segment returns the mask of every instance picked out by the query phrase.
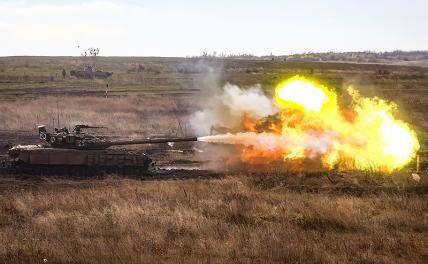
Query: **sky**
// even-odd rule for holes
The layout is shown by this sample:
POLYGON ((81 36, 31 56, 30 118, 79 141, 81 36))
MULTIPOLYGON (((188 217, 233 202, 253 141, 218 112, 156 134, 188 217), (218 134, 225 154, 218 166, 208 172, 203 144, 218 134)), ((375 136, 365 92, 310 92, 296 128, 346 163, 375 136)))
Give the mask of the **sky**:
POLYGON ((0 56, 28 55, 65 56, 78 56, 86 49, 92 47, 100 48, 100 56, 197 56, 205 52, 223 54, 283 55, 307 52, 377 51, 408 50, 428 50, 428 0, 422 0, 281 0, 215 0, 210 1, 184 0, 179 1, 165 0, 127 0, 123 1, 107 0, 59 0, 55 1, 49 0, 18 1, 0 0, 0 56))

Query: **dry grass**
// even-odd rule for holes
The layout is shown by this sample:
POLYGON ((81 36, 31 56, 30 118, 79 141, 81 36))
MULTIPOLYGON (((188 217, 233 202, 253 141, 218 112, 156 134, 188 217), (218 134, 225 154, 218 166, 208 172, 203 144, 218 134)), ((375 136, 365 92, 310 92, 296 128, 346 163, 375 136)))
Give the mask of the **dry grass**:
POLYGON ((0 122, 2 125, 1 129, 12 130, 33 130, 40 124, 45 124, 51 127, 52 119, 57 119, 57 113, 60 112, 60 120, 61 126, 72 126, 78 124, 86 124, 104 126, 108 127, 111 133, 113 131, 126 135, 137 132, 146 134, 157 133, 174 134, 178 133, 179 127, 178 120, 184 125, 187 121, 188 116, 195 110, 195 104, 191 102, 195 100, 195 96, 191 97, 182 95, 152 95, 138 96, 132 96, 107 98, 99 97, 79 97, 75 96, 63 97, 45 97, 32 100, 26 100, 3 102, 0 105, 0 122))
POLYGON ((0 200, 0 262, 11 263, 37 263, 47 259, 48 263, 69 262, 85 263, 182 262, 240 262, 249 263, 260 262, 313 263, 425 263, 428 259, 428 204, 424 196, 401 190, 390 194, 381 191, 361 197, 350 194, 313 193, 306 191, 292 191, 281 183, 291 176, 276 176, 267 180, 271 183, 268 188, 259 177, 235 176, 214 180, 204 180, 143 182, 135 180, 113 179, 95 180, 82 187, 82 181, 65 181, 63 188, 53 184, 49 181, 38 184, 36 189, 5 193, 0 200))

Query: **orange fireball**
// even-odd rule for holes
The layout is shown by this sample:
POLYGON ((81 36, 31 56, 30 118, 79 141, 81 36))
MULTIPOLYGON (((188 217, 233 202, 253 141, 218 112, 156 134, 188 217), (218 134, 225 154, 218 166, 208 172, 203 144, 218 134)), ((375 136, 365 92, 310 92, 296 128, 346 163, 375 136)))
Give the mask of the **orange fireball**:
POLYGON ((244 146, 241 159, 246 162, 259 161, 270 161, 280 159, 299 162, 305 159, 319 160, 324 167, 331 168, 374 170, 389 172, 401 168, 410 162, 415 156, 420 146, 415 132, 411 129, 410 125, 396 118, 397 105, 376 97, 372 98, 363 97, 354 88, 350 87, 346 90, 351 99, 351 104, 345 108, 340 106, 335 92, 327 87, 312 82, 305 78, 297 76, 277 85, 274 101, 280 109, 277 114, 255 121, 244 117, 244 125, 250 132, 234 134, 226 134, 200 139, 205 141, 229 144, 236 144, 244 146))

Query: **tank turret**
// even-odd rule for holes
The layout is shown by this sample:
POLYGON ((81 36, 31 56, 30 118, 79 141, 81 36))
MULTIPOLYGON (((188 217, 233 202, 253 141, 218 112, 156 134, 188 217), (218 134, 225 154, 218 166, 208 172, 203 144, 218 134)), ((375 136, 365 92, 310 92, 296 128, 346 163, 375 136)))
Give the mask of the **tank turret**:
POLYGON ((93 129, 104 128, 102 127, 84 125, 76 125, 71 132, 67 128, 55 129, 53 133, 48 133, 44 125, 38 127, 40 139, 49 144, 50 146, 55 148, 99 150, 108 148, 112 146, 123 145, 148 144, 174 142, 197 141, 197 137, 185 137, 179 138, 175 137, 169 138, 148 138, 137 140, 111 141, 106 139, 105 137, 84 132, 84 129, 93 128, 93 129))

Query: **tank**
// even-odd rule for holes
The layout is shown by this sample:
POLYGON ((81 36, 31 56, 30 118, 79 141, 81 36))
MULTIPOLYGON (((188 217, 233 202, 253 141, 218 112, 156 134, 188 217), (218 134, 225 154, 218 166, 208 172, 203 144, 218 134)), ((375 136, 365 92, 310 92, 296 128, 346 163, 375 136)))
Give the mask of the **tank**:
POLYGON ((70 76, 73 76, 82 79, 95 79, 93 78, 100 79, 105 79, 109 77, 114 73, 112 72, 108 72, 97 70, 94 69, 96 68, 89 66, 85 66, 83 70, 71 70, 70 72, 70 76))
POLYGON ((39 126, 38 131, 42 144, 36 145, 20 145, 12 146, 8 151, 8 158, 1 162, 4 171, 11 173, 40 174, 46 175, 55 174, 90 175, 101 173, 140 174, 147 172, 150 166, 154 166, 152 160, 143 152, 135 150, 121 149, 111 149, 112 146, 120 146, 140 144, 155 144, 173 142, 178 142, 197 141, 197 137, 167 138, 146 138, 138 140, 131 140, 111 141, 104 137, 91 133, 85 133, 84 130, 91 128, 101 128, 87 125, 77 125, 71 132, 66 128, 55 129, 51 134, 46 130, 46 126, 39 126))

